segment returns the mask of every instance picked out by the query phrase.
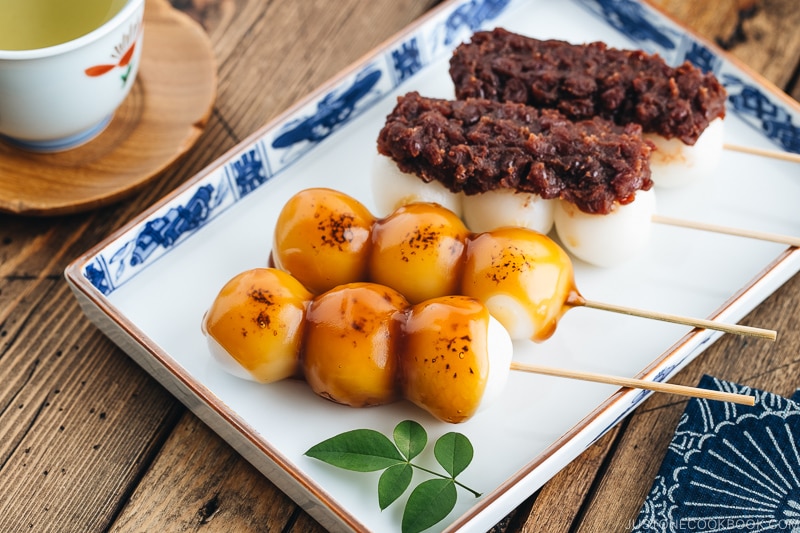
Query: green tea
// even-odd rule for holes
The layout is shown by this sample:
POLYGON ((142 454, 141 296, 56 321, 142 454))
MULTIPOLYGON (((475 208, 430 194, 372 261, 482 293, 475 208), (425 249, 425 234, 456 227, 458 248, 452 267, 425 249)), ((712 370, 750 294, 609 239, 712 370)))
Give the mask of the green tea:
POLYGON ((121 10, 128 0, 0 0, 0 50, 27 50, 43 48, 67 42, 90 32, 109 20, 121 10))

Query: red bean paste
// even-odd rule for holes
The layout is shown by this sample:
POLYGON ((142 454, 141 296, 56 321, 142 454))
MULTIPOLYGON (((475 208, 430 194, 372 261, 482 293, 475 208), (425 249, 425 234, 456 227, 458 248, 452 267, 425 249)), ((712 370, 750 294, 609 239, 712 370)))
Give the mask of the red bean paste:
POLYGON ((422 97, 415 91, 400 97, 378 136, 378 152, 392 158, 403 172, 415 174, 426 182, 438 181, 451 191, 472 195, 503 188, 537 194, 546 199, 560 198, 571 202, 586 213, 608 214, 616 203, 626 204, 634 200, 637 190, 649 190, 652 186, 649 162, 652 144, 642 138, 640 126, 635 124, 620 126, 599 117, 574 123, 556 110, 540 110, 523 104, 495 102, 483 99, 447 100, 422 97))
POLYGON ((559 40, 540 40, 512 33, 502 28, 475 33, 470 42, 458 46, 450 60, 450 74, 455 86, 457 99, 475 98, 524 103, 539 108, 555 108, 574 120, 580 120, 600 116, 622 124, 635 123, 641 125, 645 133, 654 133, 669 139, 676 138, 692 146, 711 121, 725 116, 726 91, 711 73, 706 74, 688 62, 676 68, 668 66, 658 54, 650 55, 642 51, 613 49, 600 41, 578 46, 559 40))

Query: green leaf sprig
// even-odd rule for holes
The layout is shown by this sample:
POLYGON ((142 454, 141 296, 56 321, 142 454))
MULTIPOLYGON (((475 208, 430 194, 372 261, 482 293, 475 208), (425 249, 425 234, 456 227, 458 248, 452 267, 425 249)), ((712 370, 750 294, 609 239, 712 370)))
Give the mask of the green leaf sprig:
POLYGON ((403 533, 418 533, 434 525, 446 517, 454 509, 457 499, 456 484, 478 498, 481 494, 454 479, 465 470, 473 459, 474 452, 471 442, 462 433, 450 432, 443 435, 434 443, 434 456, 447 474, 442 474, 410 462, 426 448, 428 436, 424 428, 416 421, 406 420, 398 424, 393 431, 394 442, 378 431, 367 429, 358 429, 342 433, 317 444, 304 454, 343 469, 360 472, 371 472, 383 470, 378 482, 378 500, 381 511, 385 509, 399 498, 411 486, 414 468, 436 477, 422 482, 413 489, 404 508, 401 527, 403 533))

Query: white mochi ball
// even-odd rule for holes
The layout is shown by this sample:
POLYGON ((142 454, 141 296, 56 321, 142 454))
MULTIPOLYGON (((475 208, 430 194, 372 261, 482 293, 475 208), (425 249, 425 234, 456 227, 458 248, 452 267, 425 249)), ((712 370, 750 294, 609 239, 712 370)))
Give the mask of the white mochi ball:
POLYGON ((656 211, 655 190, 638 191, 634 201, 625 205, 619 205, 609 214, 590 214, 580 211, 573 203, 558 200, 554 212, 554 222, 557 233, 564 247, 576 257, 595 266, 608 267, 620 264, 639 254, 647 245, 651 232, 652 218, 656 211))
POLYGON ((546 234, 552 229, 555 200, 546 200, 536 194, 524 192, 517 192, 511 189, 498 189, 474 195, 464 195, 462 199, 463 213, 463 218, 468 228, 472 231, 478 233, 490 231, 500 227, 509 226, 516 226, 525 227, 546 234))
POLYGON ((693 146, 688 146, 678 139, 668 139, 651 133, 644 136, 656 145, 656 149, 651 153, 650 162, 652 180, 657 187, 668 188, 680 187, 694 183, 712 174, 718 166, 721 159, 724 146, 724 133, 723 120, 719 118, 712 121, 693 146))
POLYGON ((427 183, 415 175, 402 172, 392 160, 388 157, 378 154, 374 160, 372 172, 372 188, 373 198, 379 211, 378 216, 386 216, 392 213, 401 206, 416 202, 426 202, 439 204, 453 212, 460 217, 462 212, 461 203, 461 195, 452 192, 439 182, 434 181, 427 183))

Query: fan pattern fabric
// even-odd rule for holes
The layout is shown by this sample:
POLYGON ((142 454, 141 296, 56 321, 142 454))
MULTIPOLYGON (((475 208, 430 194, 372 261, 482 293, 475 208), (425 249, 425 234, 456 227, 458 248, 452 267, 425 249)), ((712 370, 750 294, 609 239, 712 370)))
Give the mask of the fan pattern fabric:
POLYGON ((703 399, 690 400, 680 420, 659 472, 632 530, 638 532, 675 532, 698 531, 733 532, 800 532, 800 389, 789 399, 770 393, 705 376, 698 385, 703 388, 752 395, 757 399, 753 407, 703 399))

